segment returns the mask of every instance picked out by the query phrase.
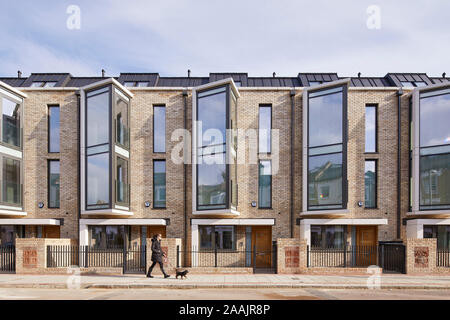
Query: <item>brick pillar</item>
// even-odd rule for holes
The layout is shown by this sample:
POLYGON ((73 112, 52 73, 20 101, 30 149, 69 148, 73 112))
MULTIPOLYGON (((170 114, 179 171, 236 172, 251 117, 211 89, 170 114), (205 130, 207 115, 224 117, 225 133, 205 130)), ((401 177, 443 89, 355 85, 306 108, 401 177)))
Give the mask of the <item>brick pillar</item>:
POLYGON ((424 239, 419 239, 411 238, 406 240, 406 270, 407 274, 429 274, 433 273, 437 271, 436 261, 437 247, 437 239, 432 238, 424 239))
POLYGON ((306 250, 306 239, 290 238, 283 239, 282 237, 277 240, 277 273, 293 274, 298 273, 304 272, 306 268, 307 263, 306 250))

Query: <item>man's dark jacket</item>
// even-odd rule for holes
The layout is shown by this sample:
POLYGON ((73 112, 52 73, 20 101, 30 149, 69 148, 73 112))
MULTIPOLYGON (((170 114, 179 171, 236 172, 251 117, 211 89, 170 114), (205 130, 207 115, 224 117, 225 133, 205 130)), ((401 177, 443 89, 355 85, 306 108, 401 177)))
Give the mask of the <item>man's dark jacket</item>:
POLYGON ((152 238, 152 247, 151 245, 152 255, 151 260, 154 262, 163 262, 162 257, 163 259, 163 250, 162 252, 160 241, 154 238, 152 238))

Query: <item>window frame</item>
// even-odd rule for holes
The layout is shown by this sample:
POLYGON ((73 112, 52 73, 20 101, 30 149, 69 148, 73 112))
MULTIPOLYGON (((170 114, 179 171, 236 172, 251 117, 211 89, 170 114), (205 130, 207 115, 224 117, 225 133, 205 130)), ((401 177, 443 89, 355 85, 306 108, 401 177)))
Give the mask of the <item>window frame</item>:
MULTIPOLYGON (((364 161, 364 165, 367 163, 365 162, 374 162, 375 168, 375 186, 374 190, 375 190, 374 200, 374 204, 373 208, 371 205, 370 207, 366 206, 366 202, 364 198, 364 208, 367 209, 378 209, 378 159, 365 159, 364 161)), ((364 187, 365 185, 365 174, 366 172, 365 167, 364 168, 364 187)))
MULTIPOLYGON (((379 105, 375 103, 370 103, 365 105, 365 124, 366 126, 367 117, 366 119, 367 112, 367 108, 374 108, 375 112, 375 141, 374 146, 375 144, 375 150, 373 151, 367 151, 366 148, 367 142, 365 138, 364 150, 364 154, 376 154, 379 152, 379 148, 378 141, 379 143, 378 135, 379 131, 378 122, 379 120, 378 115, 378 111, 379 105)), ((365 137, 366 135, 366 131, 367 129, 365 125, 365 127, 365 137)))
POLYGON ((60 143, 61 134, 60 136, 61 130, 61 112, 60 105, 58 104, 50 104, 47 106, 48 116, 48 122, 47 126, 48 130, 48 153, 56 154, 61 152, 61 141, 60 143), (59 129, 57 134, 59 135, 59 140, 58 151, 51 151, 51 124, 51 114, 50 110, 53 108, 57 108, 59 113, 59 129))
MULTIPOLYGON (((348 129, 348 116, 347 112, 348 108, 348 85, 339 84, 332 86, 321 88, 308 90, 306 98, 307 102, 307 128, 306 145, 307 143, 306 152, 306 175, 306 185, 307 189, 306 198, 306 211, 321 211, 344 210, 348 208, 348 193, 347 160, 348 129), (337 89, 342 87, 342 152, 334 152, 312 155, 315 156, 320 156, 342 153, 342 206, 338 208, 326 208, 334 205, 333 204, 325 205, 319 205, 311 207, 309 196, 309 186, 310 182, 309 175, 309 170, 310 148, 316 148, 337 145, 341 144, 341 143, 334 143, 325 145, 310 147, 310 119, 311 115, 310 108, 310 93, 314 94, 323 91, 325 92, 331 90, 337 89)), ((340 91, 315 95, 314 98, 335 94, 340 91)))
POLYGON ((153 136, 152 137, 153 141, 152 150, 154 154, 166 154, 167 150, 167 112, 166 105, 164 104, 154 104, 152 107, 153 114, 152 118, 153 122, 152 124, 153 132, 152 131, 153 136), (155 126, 155 108, 164 108, 164 151, 155 151, 155 131, 156 133, 155 126))
POLYGON ((58 200, 59 206, 51 206, 50 195, 50 191, 51 183, 50 179, 51 163, 54 162, 58 162, 61 166, 60 160, 58 159, 48 159, 47 162, 47 198, 48 208, 56 209, 61 207, 61 198, 60 194, 61 188, 61 167, 60 167, 59 174, 59 187, 58 185, 59 191, 59 198, 58 200))
POLYGON ((11 92, 2 87, 0 91, 0 114, 2 115, 2 119, 0 119, 0 145, 8 148, 20 151, 24 150, 23 149, 23 142, 24 108, 24 100, 11 92), (3 98, 20 105, 20 110, 21 110, 20 114, 19 135, 19 147, 5 142, 3 142, 3 98))
POLYGON ((260 154, 271 154, 272 152, 272 140, 273 120, 273 109, 272 104, 268 103, 270 104, 259 104, 258 109, 258 127, 257 144, 258 142, 257 149, 257 153, 260 154), (260 127, 261 121, 261 108, 270 108, 270 131, 267 138, 270 140, 268 145, 269 147, 269 151, 267 152, 262 152, 260 149, 260 135, 261 125, 260 127))
POLYGON ((114 127, 114 136, 110 138, 112 139, 114 144, 123 149, 129 151, 131 142, 130 135, 130 120, 131 112, 130 114, 131 106, 131 99, 120 89, 112 85, 112 90, 114 91, 111 96, 110 106, 111 110, 112 124, 114 127), (117 128, 116 105, 116 100, 119 98, 124 101, 127 105, 127 121, 126 125, 128 130, 127 137, 126 145, 119 143, 117 140, 118 126, 117 128), (120 94, 117 93, 116 90, 120 92, 120 94), (124 99, 125 96, 128 100, 124 99), (123 95, 124 97, 120 96, 123 95))
POLYGON ((228 252, 233 252, 238 250, 237 247, 237 233, 236 229, 237 229, 235 225, 199 225, 198 227, 199 229, 198 234, 199 232, 199 237, 198 251, 203 251, 203 252, 219 250, 228 252), (223 249, 217 248, 216 250, 216 227, 231 227, 232 231, 232 248, 230 249, 223 249), (203 227, 209 227, 213 228, 211 240, 211 247, 209 248, 203 248, 201 247, 201 243, 200 228, 202 228, 203 227))
POLYGON ((162 209, 163 210, 167 209, 167 163, 166 159, 153 159, 152 164, 152 201, 152 208, 158 210, 162 209), (166 199, 164 205, 165 206, 155 206, 156 201, 155 200, 156 193, 155 190, 155 162, 164 162, 165 164, 165 173, 164 171, 165 177, 165 185, 166 199))
POLYGON ((273 191, 273 177, 272 164, 272 160, 270 159, 260 159, 258 162, 258 209, 272 209, 273 201, 272 203, 273 191), (266 207, 267 206, 261 206, 260 191, 260 180, 261 182, 260 166, 261 162, 269 162, 270 164, 270 172, 271 170, 270 177, 270 205, 266 207))
POLYGON ((24 179, 23 168, 23 159, 19 158, 13 156, 0 153, 0 181, 2 181, 0 185, 0 204, 6 207, 21 208, 23 207, 23 183, 24 179), (19 179, 20 185, 20 189, 19 193, 20 199, 19 204, 8 203, 4 201, 3 192, 4 192, 3 188, 3 163, 4 158, 11 159, 19 162, 19 167, 20 165, 19 172, 20 176, 19 179))
POLYGON ((130 193, 131 195, 130 188, 131 190, 130 183, 130 163, 129 159, 119 154, 115 153, 114 158, 114 204, 121 206, 124 206, 129 207, 130 205, 130 193), (117 199, 117 187, 118 177, 117 168, 118 160, 119 158, 127 163, 127 181, 126 186, 127 184, 127 191, 126 189, 127 194, 126 196, 128 200, 128 202, 119 202, 117 199))

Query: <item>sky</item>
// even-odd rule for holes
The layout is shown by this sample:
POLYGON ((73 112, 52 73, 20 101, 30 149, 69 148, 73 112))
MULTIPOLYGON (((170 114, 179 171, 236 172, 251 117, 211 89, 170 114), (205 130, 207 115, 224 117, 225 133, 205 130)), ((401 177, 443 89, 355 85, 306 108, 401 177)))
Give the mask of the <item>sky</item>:
POLYGON ((75 76, 100 76, 103 68, 108 76, 118 76, 120 72, 157 72, 162 76, 186 76, 189 68, 192 76, 207 76, 211 72, 246 72, 251 76, 271 76, 274 71, 279 76, 295 76, 300 72, 336 72, 341 76, 356 76, 359 71, 364 76, 383 76, 389 72, 425 72, 430 76, 440 76, 445 71, 450 77, 450 1, 444 0, 332 1, 266 0, 221 0, 179 0, 75 1, 48 1, 0 0, 2 4, 0 14, 0 77, 15 76, 20 69, 25 77, 34 72, 68 72, 75 76), (69 5, 76 5, 80 9, 79 20, 73 20, 73 12, 66 13, 69 5), (80 21, 79 29, 66 27, 68 21, 80 21), (375 4, 377 11, 367 10, 375 4))

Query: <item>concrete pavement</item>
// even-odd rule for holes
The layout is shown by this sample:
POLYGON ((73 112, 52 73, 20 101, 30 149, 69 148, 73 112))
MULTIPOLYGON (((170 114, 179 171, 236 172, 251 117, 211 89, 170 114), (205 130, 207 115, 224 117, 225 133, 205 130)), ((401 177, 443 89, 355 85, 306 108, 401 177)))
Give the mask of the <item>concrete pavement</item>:
MULTIPOLYGON (((153 288, 174 289, 197 289, 220 288, 304 288, 327 289, 368 289, 368 282, 369 276, 359 275, 296 275, 274 274, 251 274, 247 275, 229 274, 192 274, 185 280, 176 279, 172 277, 164 280, 161 275, 154 278, 147 278, 143 275, 104 276, 98 275, 84 275, 80 276, 62 275, 30 275, 0 274, 0 288, 35 288, 64 289, 68 288, 93 289, 149 289, 153 288)), ((380 275, 379 288, 384 289, 450 289, 450 276, 421 276, 399 275, 384 275, 380 275)), ((376 284, 375 278, 370 278, 369 283, 376 284)))

